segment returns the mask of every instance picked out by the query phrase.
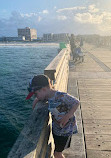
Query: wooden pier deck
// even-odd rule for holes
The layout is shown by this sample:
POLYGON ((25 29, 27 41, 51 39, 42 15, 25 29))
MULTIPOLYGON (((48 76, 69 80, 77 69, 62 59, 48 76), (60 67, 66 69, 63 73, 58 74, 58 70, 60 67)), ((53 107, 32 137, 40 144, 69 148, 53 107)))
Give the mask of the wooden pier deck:
POLYGON ((85 54, 84 61, 83 63, 78 63, 74 64, 73 60, 70 60, 70 70, 69 74, 68 93, 75 96, 79 97, 81 104, 79 109, 77 110, 76 115, 78 126, 78 134, 74 135, 73 136, 70 149, 66 150, 64 153, 66 157, 67 158, 111 158, 111 50, 104 48, 97 48, 93 46, 87 45, 83 46, 86 50, 85 54))

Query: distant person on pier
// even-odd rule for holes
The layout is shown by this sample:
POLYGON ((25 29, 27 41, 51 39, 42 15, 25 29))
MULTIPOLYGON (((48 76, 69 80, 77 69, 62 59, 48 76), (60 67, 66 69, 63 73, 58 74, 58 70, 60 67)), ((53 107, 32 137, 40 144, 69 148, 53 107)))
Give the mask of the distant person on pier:
POLYGON ((83 45, 83 41, 81 37, 80 43, 80 47, 84 46, 83 45))
POLYGON ((72 96, 67 93, 59 91, 52 89, 49 78, 47 76, 43 75, 36 75, 38 76, 34 76, 32 80, 30 81, 28 91, 29 89, 29 93, 26 99, 30 99, 32 95, 35 95, 35 99, 33 102, 33 110, 38 102, 39 101, 48 101, 49 106, 48 108, 52 115, 52 120, 53 120, 52 124, 52 128, 55 146, 55 150, 54 154, 55 158, 64 158, 64 156, 62 153, 63 150, 70 147, 71 138, 72 134, 77 133, 77 127, 75 118, 74 113, 78 107, 79 103, 79 100, 76 98, 72 96))
POLYGON ((74 34, 71 34, 70 41, 71 50, 73 58, 74 61, 75 55, 75 51, 76 47, 75 42, 74 34))
POLYGON ((84 56, 82 50, 81 52, 81 47, 79 45, 75 50, 75 61, 77 61, 77 59, 81 60, 83 63, 84 60, 84 56))

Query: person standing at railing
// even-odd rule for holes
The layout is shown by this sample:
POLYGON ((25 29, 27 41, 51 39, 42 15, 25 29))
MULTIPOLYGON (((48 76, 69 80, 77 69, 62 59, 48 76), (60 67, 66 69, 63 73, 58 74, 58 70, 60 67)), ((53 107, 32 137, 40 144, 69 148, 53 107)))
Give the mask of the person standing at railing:
POLYGON ((28 89, 29 93, 26 99, 30 99, 31 97, 31 96, 35 95, 35 99, 33 102, 33 109, 34 109, 38 101, 48 101, 49 106, 48 108, 52 115, 52 129, 54 140, 55 146, 55 150, 54 154, 55 158, 64 158, 64 156, 62 153, 63 150, 70 147, 71 137, 73 133, 77 133, 77 127, 75 118, 74 113, 78 107, 79 103, 79 100, 76 98, 72 96, 67 93, 62 92, 52 89, 49 78, 47 76, 43 75, 36 75, 38 76, 34 76, 32 80, 30 81, 28 89))
POLYGON ((84 46, 83 45, 83 39, 81 37, 80 43, 80 47, 84 46))
POLYGON ((71 34, 70 41, 71 50, 73 58, 74 61, 75 55, 76 46, 75 41, 74 34, 71 34))

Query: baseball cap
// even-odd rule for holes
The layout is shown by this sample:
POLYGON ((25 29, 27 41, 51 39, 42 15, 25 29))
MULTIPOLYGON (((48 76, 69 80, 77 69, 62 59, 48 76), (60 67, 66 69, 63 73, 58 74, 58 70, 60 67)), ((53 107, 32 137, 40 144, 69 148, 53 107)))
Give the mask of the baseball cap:
POLYGON ((38 76, 34 76, 33 78, 29 83, 29 87, 27 88, 29 92, 28 97, 27 95, 26 100, 30 99, 33 95, 35 91, 39 90, 44 87, 49 85, 49 78, 45 75, 36 75, 38 76))

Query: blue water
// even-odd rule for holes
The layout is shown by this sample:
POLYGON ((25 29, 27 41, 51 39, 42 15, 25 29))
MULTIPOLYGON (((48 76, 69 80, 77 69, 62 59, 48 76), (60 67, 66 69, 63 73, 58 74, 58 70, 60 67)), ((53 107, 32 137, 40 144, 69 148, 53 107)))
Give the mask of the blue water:
POLYGON ((6 158, 8 153, 13 145, 15 141, 23 127, 25 122, 28 118, 30 114, 32 111, 32 100, 30 100, 26 101, 25 99, 27 95, 27 87, 30 80, 34 75, 43 73, 45 68, 57 54, 57 52, 58 46, 56 45, 51 46, 41 45, 38 44, 37 46, 0 46, 0 158, 6 158))

